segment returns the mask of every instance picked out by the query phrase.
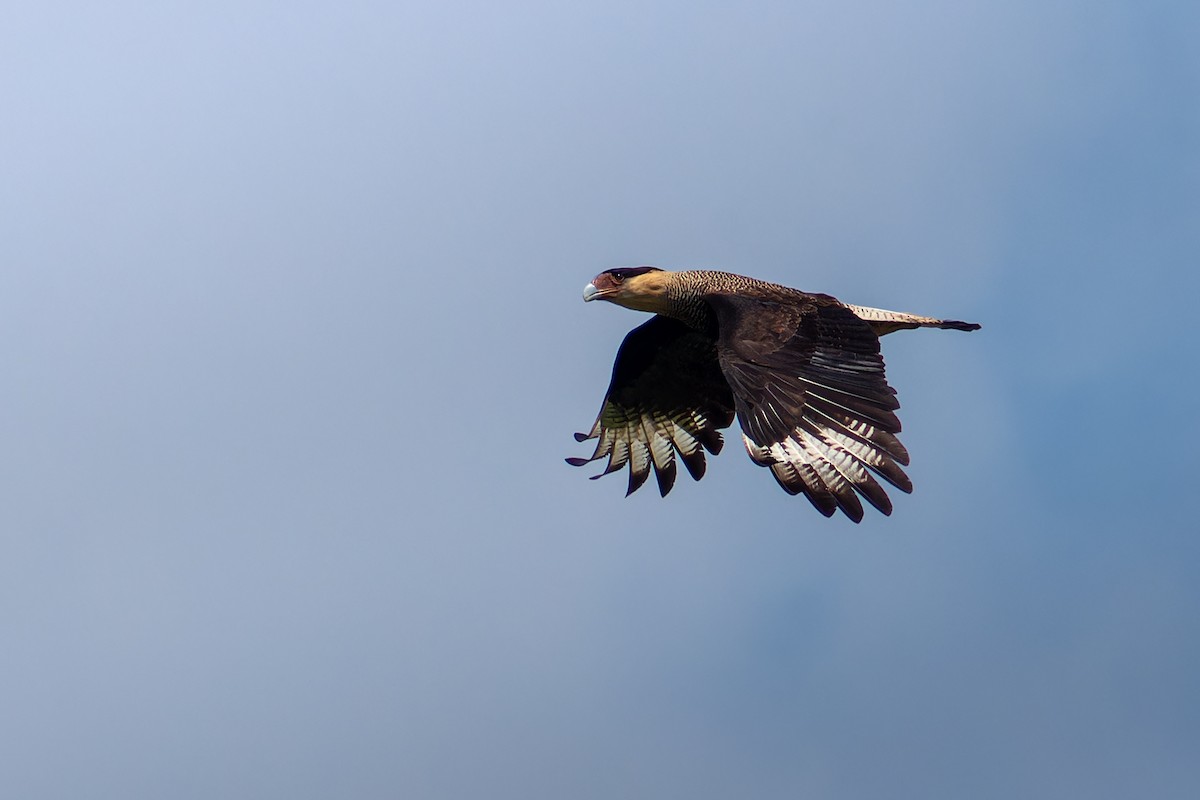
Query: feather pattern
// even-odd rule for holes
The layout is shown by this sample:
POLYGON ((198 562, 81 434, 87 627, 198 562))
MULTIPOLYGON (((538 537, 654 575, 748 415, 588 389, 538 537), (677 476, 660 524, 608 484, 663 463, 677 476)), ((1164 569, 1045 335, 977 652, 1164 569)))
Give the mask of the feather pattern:
POLYGON ((608 464, 597 478, 630 465, 627 495, 642 487, 653 469, 660 494, 664 496, 672 489, 677 475, 676 454, 695 481, 706 473, 705 450, 714 455, 721 451, 724 442, 719 431, 733 422, 733 400, 727 383, 720 372, 712 339, 673 319, 657 316, 629 333, 618 352, 610 385, 597 420, 588 434, 575 434, 578 441, 598 439, 594 453, 588 458, 568 458, 567 462, 577 467, 608 456, 608 464))
POLYGON ((870 326, 839 303, 817 299, 805 304, 787 327, 764 323, 772 314, 756 300, 722 297, 711 300, 721 329, 717 356, 734 392, 737 413, 752 460, 768 468, 786 491, 805 494, 821 512, 829 516, 839 509, 857 523, 864 515, 860 496, 887 516, 893 506, 871 471, 906 492, 912 487, 901 467, 909 458, 894 435, 900 431, 895 391, 887 384, 877 338, 870 326))

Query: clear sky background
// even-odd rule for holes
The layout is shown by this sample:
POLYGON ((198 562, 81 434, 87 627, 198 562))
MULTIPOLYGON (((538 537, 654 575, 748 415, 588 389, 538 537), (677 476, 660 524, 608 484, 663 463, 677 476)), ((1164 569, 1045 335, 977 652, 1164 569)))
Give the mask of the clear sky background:
POLYGON ((0 27, 0 796, 16 798, 1195 798, 1200 788, 1200 536, 1194 510, 1200 454, 1195 316, 1200 250, 1200 9, 1188 2, 405 3, 205 2, 10 3, 0 27), (632 265, 726 269, 870 305, 983 322, 982 332, 904 331, 884 341, 917 489, 887 518, 825 520, 748 460, 734 434, 702 483, 625 498, 623 477, 591 482, 561 459, 591 452, 570 437, 593 422, 619 340, 642 316, 580 299, 582 285, 603 268, 632 265))

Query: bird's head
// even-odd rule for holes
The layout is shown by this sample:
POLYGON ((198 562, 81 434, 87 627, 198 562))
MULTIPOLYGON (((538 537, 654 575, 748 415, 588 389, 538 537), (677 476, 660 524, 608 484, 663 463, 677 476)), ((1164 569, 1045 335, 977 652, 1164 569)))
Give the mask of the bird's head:
POLYGON ((597 275, 584 289, 583 301, 604 300, 636 310, 658 313, 666 309, 668 277, 671 273, 649 266, 610 269, 597 275))

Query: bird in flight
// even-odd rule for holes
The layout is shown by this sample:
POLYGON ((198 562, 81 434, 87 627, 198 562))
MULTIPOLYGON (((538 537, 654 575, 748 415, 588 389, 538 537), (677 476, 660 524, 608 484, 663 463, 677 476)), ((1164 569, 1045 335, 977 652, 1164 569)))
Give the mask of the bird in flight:
POLYGON ((576 433, 576 441, 599 439, 589 458, 567 458, 577 467, 607 457, 605 469, 597 478, 629 466, 628 495, 642 486, 653 469, 661 496, 670 492, 676 477, 676 454, 695 481, 705 474, 705 450, 716 456, 724 445, 721 431, 738 418, 750 459, 769 469, 785 492, 804 495, 826 518, 840 510, 857 523, 865 514, 859 495, 886 516, 893 508, 876 475, 907 494, 913 487, 903 469, 910 456, 896 436, 901 429, 895 390, 887 383, 878 337, 898 330, 925 327, 971 331, 981 325, 842 303, 829 295, 809 293, 743 276, 717 271, 670 271, 644 266, 606 270, 584 287, 583 300, 603 300, 656 315, 627 334, 616 356, 610 383, 599 414, 589 433, 576 433))

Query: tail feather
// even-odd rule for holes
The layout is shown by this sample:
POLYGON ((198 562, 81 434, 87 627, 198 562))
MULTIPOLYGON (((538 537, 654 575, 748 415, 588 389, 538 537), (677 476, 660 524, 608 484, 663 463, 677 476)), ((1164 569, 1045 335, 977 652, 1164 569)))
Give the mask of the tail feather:
POLYGON ((880 336, 902 329, 912 329, 924 327, 970 331, 981 329, 981 325, 957 320, 947 320, 888 310, 847 304, 847 307, 862 319, 870 323, 876 334, 880 336))

